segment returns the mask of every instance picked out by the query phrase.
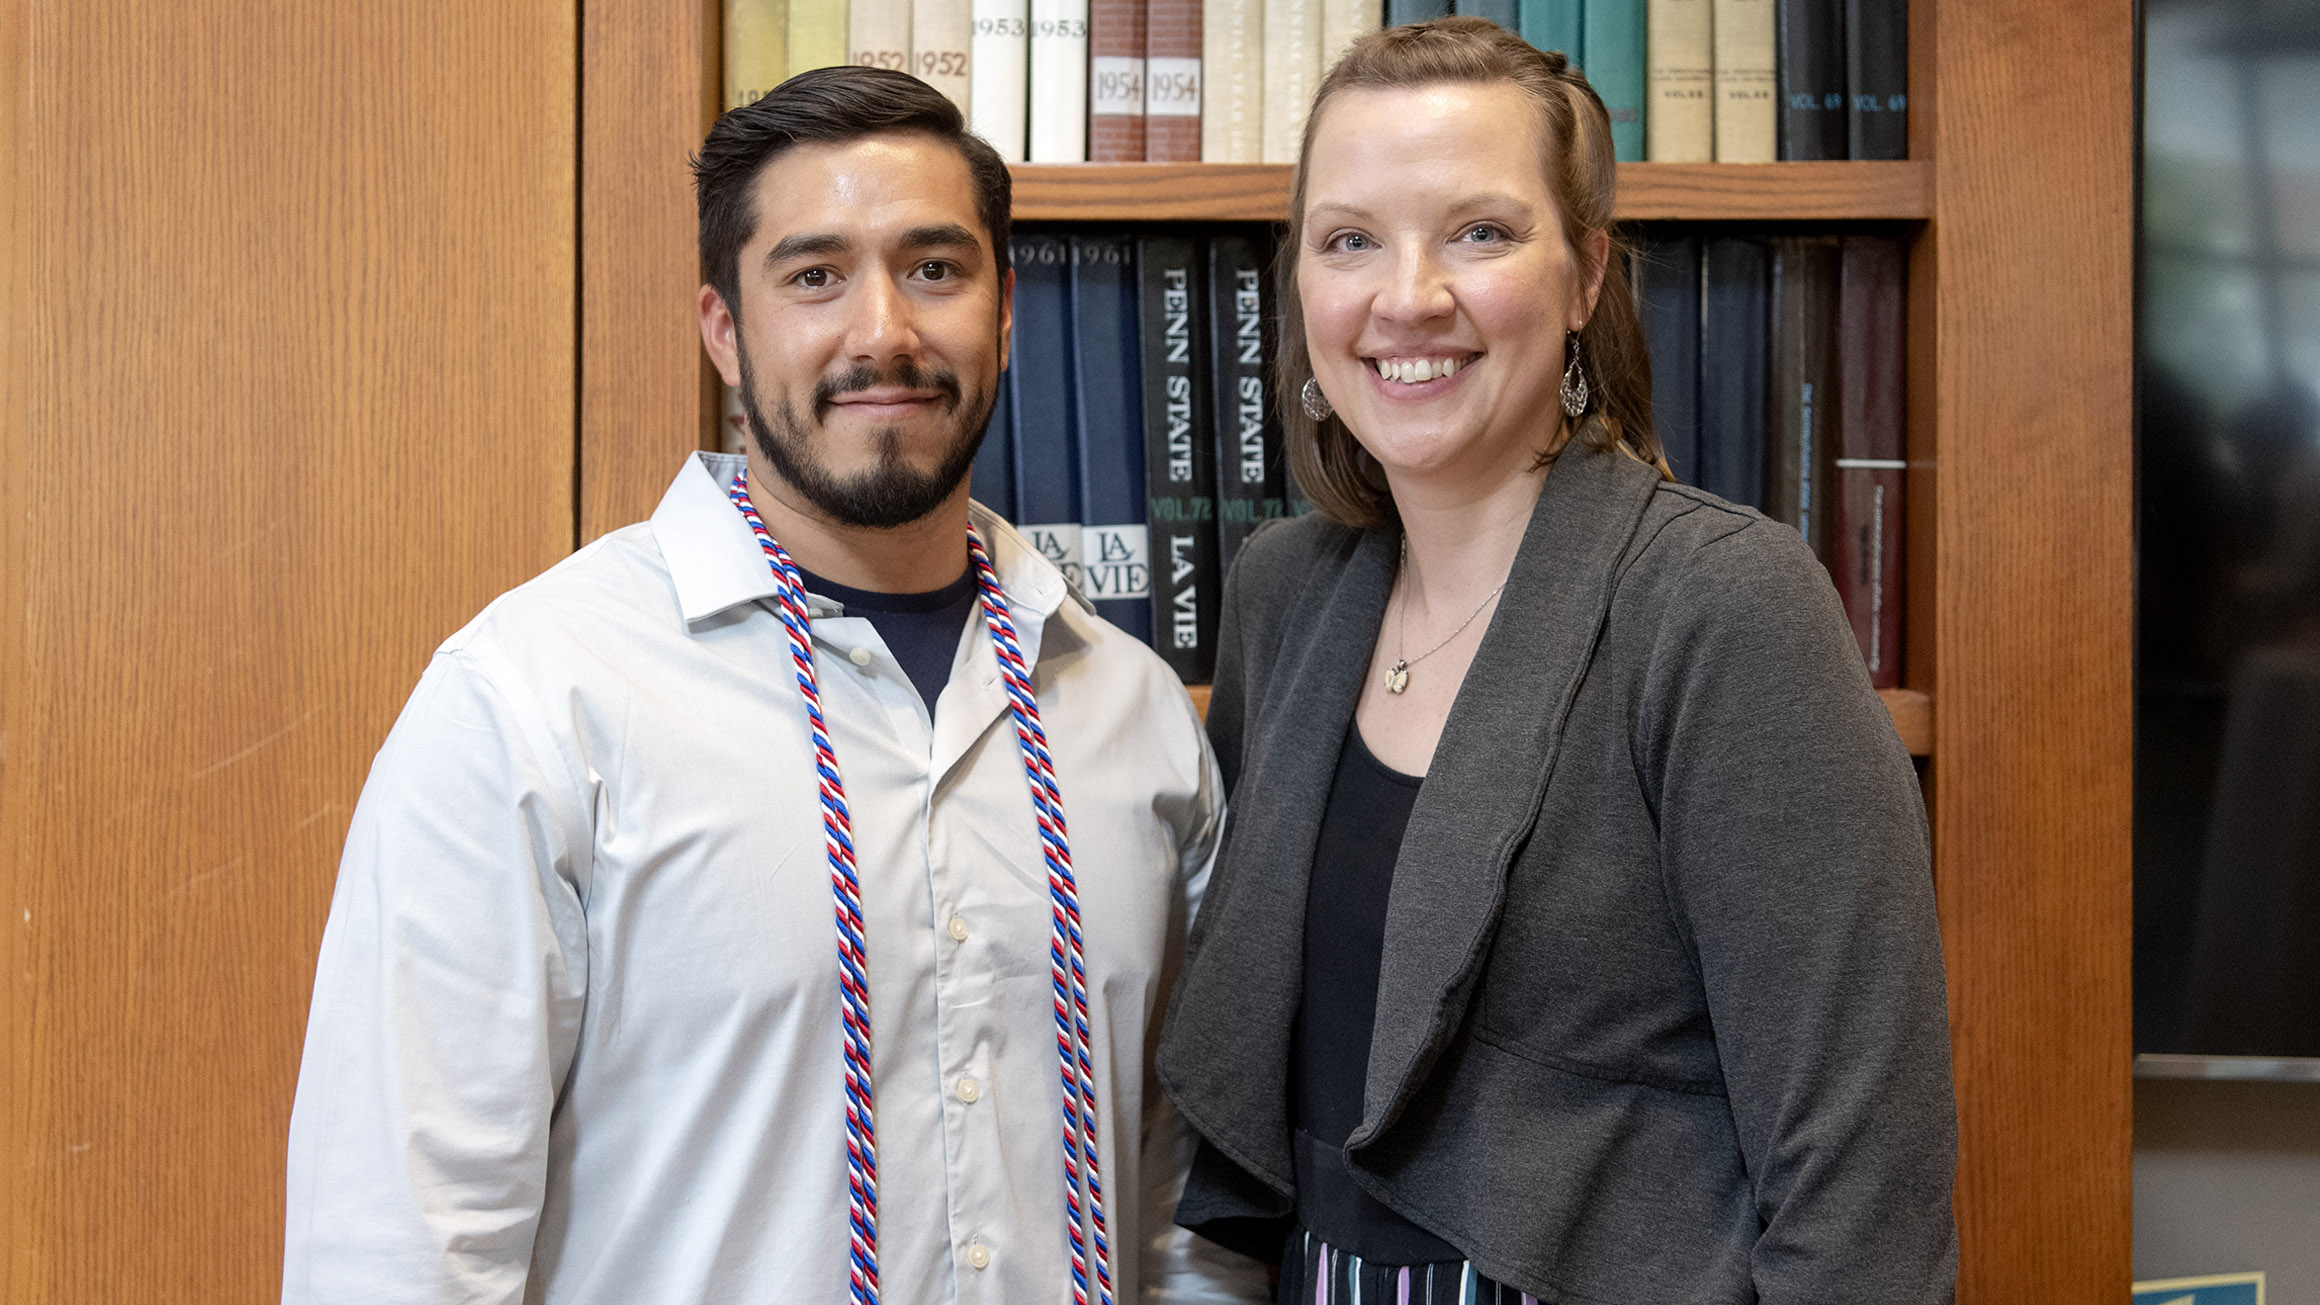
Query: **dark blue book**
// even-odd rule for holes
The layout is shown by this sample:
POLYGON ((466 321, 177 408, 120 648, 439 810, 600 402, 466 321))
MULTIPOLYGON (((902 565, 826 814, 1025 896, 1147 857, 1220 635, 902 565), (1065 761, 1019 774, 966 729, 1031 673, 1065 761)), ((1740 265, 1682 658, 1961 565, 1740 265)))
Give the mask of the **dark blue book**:
POLYGON ((1769 306, 1767 386, 1766 483, 1762 506, 1766 515, 1797 528, 1818 557, 1830 557, 1829 520, 1836 444, 1841 437, 1836 328, 1840 267, 1838 240, 1832 236, 1784 236, 1773 239, 1769 306))
POLYGON ((1583 0, 1518 0, 1520 15, 1520 33, 1526 41, 1540 50, 1562 52, 1571 65, 1579 65, 1583 55, 1583 0))
POLYGON ((1653 423, 1673 473, 1681 483, 1699 484, 1701 242, 1697 236, 1667 234, 1648 240, 1640 250, 1636 279, 1650 361, 1653 423))
POLYGON ((1700 386, 1699 486, 1731 502, 1761 508, 1765 478, 1767 353, 1766 341, 1769 307, 1769 253, 1763 242, 1742 237, 1717 237, 1704 240, 1699 356, 1700 386))
POLYGON ((1284 515, 1278 412, 1272 400, 1271 355, 1266 343, 1265 260, 1256 242, 1240 235, 1214 235, 1207 242, 1207 294, 1210 370, 1217 479, 1218 568, 1228 575, 1241 543, 1262 521, 1284 515))
POLYGON ((1776 0, 1779 159, 1783 161, 1841 160, 1848 157, 1847 67, 1843 0, 1776 0))
POLYGON ((1907 0, 1847 0, 1844 14, 1847 54, 1848 130, 1850 158, 1860 160, 1898 160, 1907 158, 1907 0))
POLYGON ((1396 26, 1426 21, 1430 19, 1448 16, 1451 11, 1450 0, 1386 0, 1384 22, 1386 26, 1396 26))
POLYGON ((1009 374, 1013 430, 1014 492, 1017 528, 1077 586, 1081 581, 1081 514, 1078 493, 1077 453, 1072 436, 1073 400, 1069 362, 1072 356, 1069 287, 1070 246, 1061 236, 1017 233, 1011 241, 1016 275, 1013 336, 1009 374))
POLYGON ((1220 583, 1215 512, 1216 477, 1203 310, 1204 270, 1197 241, 1187 236, 1146 236, 1139 241, 1144 454, 1148 528, 1152 563, 1151 600, 1155 647, 1185 683, 1206 682, 1212 675, 1220 583))
POLYGON ((1011 377, 1003 371, 996 379, 993 404, 983 437, 973 463, 970 484, 971 497, 1011 524, 1014 520, 1013 420, 1010 393, 1011 377))
POLYGON ((1139 327, 1134 242, 1125 236, 1071 236, 1070 303, 1075 336, 1071 365, 1082 534, 1082 590, 1103 617, 1143 641, 1151 638, 1150 557, 1147 542, 1139 327))
POLYGON ((1452 0, 1453 13, 1485 18, 1509 30, 1520 33, 1520 0, 1452 0))

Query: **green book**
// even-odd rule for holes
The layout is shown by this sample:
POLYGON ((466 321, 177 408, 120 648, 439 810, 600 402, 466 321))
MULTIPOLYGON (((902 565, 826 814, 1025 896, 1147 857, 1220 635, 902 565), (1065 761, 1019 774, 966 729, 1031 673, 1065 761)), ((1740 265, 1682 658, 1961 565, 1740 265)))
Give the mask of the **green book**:
POLYGON ((1645 117, 1646 71, 1646 0, 1585 0, 1582 69, 1609 111, 1617 160, 1624 162, 1642 161, 1646 156, 1645 117))

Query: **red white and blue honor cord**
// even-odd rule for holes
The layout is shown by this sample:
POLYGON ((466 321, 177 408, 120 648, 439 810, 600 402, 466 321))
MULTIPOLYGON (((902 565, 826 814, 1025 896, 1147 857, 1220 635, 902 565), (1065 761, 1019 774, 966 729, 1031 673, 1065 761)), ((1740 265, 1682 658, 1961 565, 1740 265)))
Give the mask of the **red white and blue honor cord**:
MULTIPOLYGON (((1088 1305, 1088 1246, 1092 1241, 1099 1304, 1114 1305, 1096 1134, 1097 1110, 1082 928, 1061 796, 1026 664, 987 550, 970 524, 968 543, 979 586, 981 604, 1013 715, 1047 867, 1053 924, 1050 953, 1064 1113, 1065 1198, 1075 1305, 1088 1305)), ((870 1017, 860 888, 842 779, 821 710, 803 582, 794 563, 767 530, 748 494, 745 475, 735 475, 728 494, 753 531, 774 575, 778 614, 787 634, 796 681, 811 731, 835 905, 844 1039, 850 1229, 850 1300, 856 1305, 876 1305, 880 1298, 877 1264, 877 1173, 870 1017)))

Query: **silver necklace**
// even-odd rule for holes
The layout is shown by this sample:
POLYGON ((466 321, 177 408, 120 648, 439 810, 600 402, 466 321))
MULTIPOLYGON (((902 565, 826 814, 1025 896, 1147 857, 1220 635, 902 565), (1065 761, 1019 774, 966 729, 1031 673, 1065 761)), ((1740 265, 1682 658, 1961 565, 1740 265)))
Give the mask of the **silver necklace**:
MULTIPOLYGON (((1407 589, 1397 616, 1397 659, 1384 677, 1384 686, 1389 693, 1398 695, 1406 691, 1412 667, 1455 639, 1500 595, 1507 583, 1503 578, 1469 616, 1439 642, 1414 658, 1405 657, 1401 654, 1406 644, 1407 589)), ((1401 570, 1407 571, 1407 546, 1406 535, 1401 545, 1401 570)))

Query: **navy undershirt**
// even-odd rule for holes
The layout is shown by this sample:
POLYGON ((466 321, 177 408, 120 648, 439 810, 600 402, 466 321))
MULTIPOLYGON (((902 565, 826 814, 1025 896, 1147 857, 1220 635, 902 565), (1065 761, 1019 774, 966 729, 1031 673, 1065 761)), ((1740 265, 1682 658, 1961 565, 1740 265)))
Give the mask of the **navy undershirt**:
POLYGON ((931 716, 950 675, 964 626, 976 608, 978 585, 971 565, 957 580, 935 591, 907 594, 879 593, 836 584, 799 569, 808 591, 841 604, 847 615, 868 619, 919 694, 931 716))
POLYGON ((1293 1145, 1298 1223, 1331 1247, 1382 1265, 1411 1265, 1462 1260, 1457 1250, 1376 1200, 1352 1178, 1343 1145, 1361 1120, 1394 867, 1423 778, 1394 771, 1369 752, 1356 727, 1348 726, 1314 850, 1303 938, 1303 988, 1292 1046, 1293 1145))

